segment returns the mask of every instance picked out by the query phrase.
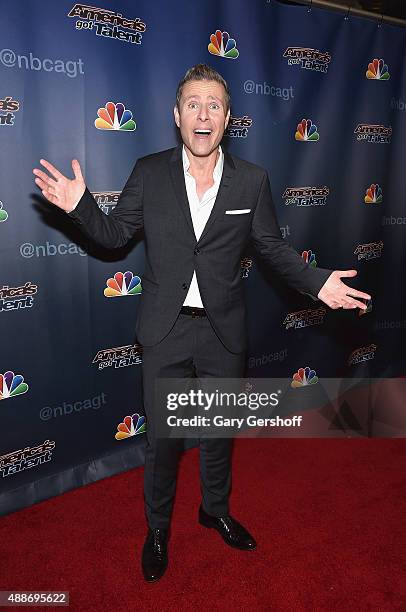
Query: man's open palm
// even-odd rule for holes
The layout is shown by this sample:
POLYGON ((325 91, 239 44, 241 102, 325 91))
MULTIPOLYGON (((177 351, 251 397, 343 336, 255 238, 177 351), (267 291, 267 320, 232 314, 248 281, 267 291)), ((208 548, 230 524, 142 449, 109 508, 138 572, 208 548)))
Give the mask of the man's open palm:
POLYGON ((66 212, 71 212, 82 196, 86 188, 79 163, 76 159, 72 160, 72 167, 75 178, 69 179, 56 169, 52 164, 42 158, 40 162, 48 171, 51 176, 39 169, 35 168, 33 172, 36 177, 35 182, 41 190, 45 198, 50 202, 66 212))
POLYGON ((330 275, 325 283, 319 291, 318 298, 331 308, 336 309, 340 308, 347 309, 360 308, 364 310, 367 308, 366 304, 354 298, 359 298, 367 300, 371 299, 370 295, 352 288, 341 281, 341 277, 353 277, 357 275, 357 270, 350 270, 342 271, 336 270, 330 275))

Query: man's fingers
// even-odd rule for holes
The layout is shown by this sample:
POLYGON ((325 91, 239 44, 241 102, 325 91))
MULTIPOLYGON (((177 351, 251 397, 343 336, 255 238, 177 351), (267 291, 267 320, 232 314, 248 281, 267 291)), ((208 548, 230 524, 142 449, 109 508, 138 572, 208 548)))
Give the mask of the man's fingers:
POLYGON ((48 185, 56 185, 56 181, 55 181, 45 173, 41 170, 37 169, 34 169, 33 172, 42 182, 48 185))
POLYGON ((56 205, 58 205, 59 199, 57 196, 46 189, 42 190, 42 192, 43 195, 47 200, 56 205))
POLYGON ((75 179, 85 180, 83 178, 80 165, 78 161, 78 160, 74 159, 73 161, 72 159, 72 168, 74 173, 75 179))
POLYGON ((343 299, 341 305, 343 309, 351 309, 356 308, 355 303, 353 300, 349 300, 343 299))
POLYGON ((56 180, 66 178, 62 173, 49 162, 43 159, 40 159, 40 163, 45 167, 56 180))
POLYGON ((47 184, 39 178, 36 178, 35 181, 47 199, 49 199, 49 195, 56 196, 59 200, 59 196, 58 196, 54 187, 47 184))
POLYGON ((357 275, 357 270, 347 270, 341 271, 343 270, 338 270, 336 271, 340 277, 353 277, 357 275))
POLYGON ((36 177, 35 182, 41 190, 43 190, 47 189, 48 186, 46 182, 45 182, 41 179, 36 177))
POLYGON ((343 309, 352 309, 359 308, 363 310, 367 309, 366 308, 366 304, 357 300, 343 300, 342 305, 343 309))
POLYGON ((329 307, 333 309, 337 309, 341 307, 341 303, 335 299, 329 299, 329 300, 325 302, 329 307))
POLYGON ((363 299, 370 300, 371 298, 371 296, 361 291, 356 290, 351 288, 351 290, 346 292, 346 295, 350 297, 362 298, 363 299))

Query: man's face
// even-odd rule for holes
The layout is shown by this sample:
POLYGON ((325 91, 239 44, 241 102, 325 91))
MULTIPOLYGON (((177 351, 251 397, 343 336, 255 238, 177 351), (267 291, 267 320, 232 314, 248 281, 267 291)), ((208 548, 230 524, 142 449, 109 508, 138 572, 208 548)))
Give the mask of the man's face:
POLYGON ((229 121, 230 111, 226 112, 225 93, 223 85, 215 81, 203 80, 201 81, 189 81, 183 86, 179 109, 175 106, 174 111, 175 121, 180 130, 183 142, 193 155, 199 157, 207 157, 217 149, 229 121))

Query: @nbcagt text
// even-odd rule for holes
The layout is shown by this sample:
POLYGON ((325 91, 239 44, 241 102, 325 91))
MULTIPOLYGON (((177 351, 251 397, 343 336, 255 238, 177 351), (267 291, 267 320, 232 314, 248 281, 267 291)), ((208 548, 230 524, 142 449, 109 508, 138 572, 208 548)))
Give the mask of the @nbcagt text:
MULTIPOLYGON (((279 402, 278 395, 282 392, 272 393, 247 393, 221 392, 217 391, 209 393, 201 391, 190 390, 186 393, 167 393, 167 410, 174 411, 183 406, 196 406, 208 412, 213 407, 232 406, 242 408, 247 408, 252 411, 269 406, 276 407, 279 402)), ((174 414, 167 416, 167 424, 171 427, 183 426, 200 427, 236 427, 240 430, 244 425, 254 427, 301 426, 303 415, 296 415, 289 418, 283 418, 279 416, 260 418, 253 414, 242 417, 226 417, 218 413, 213 417, 198 415, 190 417, 178 417, 174 414)))

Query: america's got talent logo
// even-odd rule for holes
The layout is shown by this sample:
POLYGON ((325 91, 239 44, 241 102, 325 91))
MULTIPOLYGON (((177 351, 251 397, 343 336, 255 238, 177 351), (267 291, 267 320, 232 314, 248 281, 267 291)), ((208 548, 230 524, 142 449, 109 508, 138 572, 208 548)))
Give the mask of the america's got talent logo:
POLYGON ((12 99, 11 95, 4 98, 0 99, 0 126, 14 126, 15 113, 20 110, 20 103, 16 100, 12 99))
POLYGON ((103 8, 94 7, 84 4, 76 3, 68 14, 68 17, 76 19, 75 26, 76 30, 82 30, 93 31, 98 36, 102 37, 140 45, 142 42, 142 36, 148 26, 138 17, 133 19, 126 18, 120 13, 103 8))
POLYGON ((331 190, 326 186, 319 187, 311 186, 309 187, 290 187, 286 188, 282 196, 285 201, 285 205, 308 206, 325 206, 331 190))
POLYGON ((288 47, 283 54, 283 57, 287 59, 288 66, 297 65, 301 68, 316 71, 323 73, 327 73, 329 65, 331 61, 331 57, 330 53, 320 51, 316 49, 303 47, 288 47))
POLYGON ((387 126, 379 124, 365 124, 359 123, 354 130, 354 134, 356 134, 357 141, 364 141, 369 143, 390 144, 393 130, 391 126, 387 126))
POLYGON ((285 329, 299 329, 310 326, 319 325, 323 324, 326 313, 326 309, 322 306, 315 309, 304 309, 296 312, 288 313, 283 322, 285 329))
POLYGON ((10 311, 18 309, 31 308, 34 304, 35 296, 38 290, 38 286, 29 281, 28 281, 23 285, 15 287, 7 285, 0 286, 0 312, 10 311))

